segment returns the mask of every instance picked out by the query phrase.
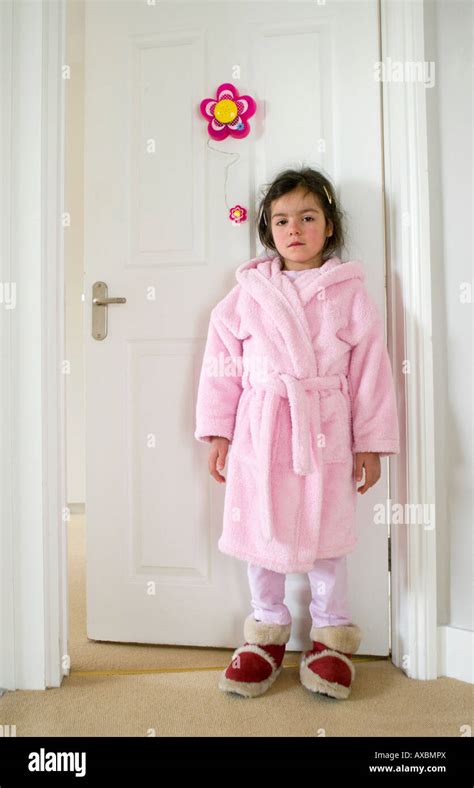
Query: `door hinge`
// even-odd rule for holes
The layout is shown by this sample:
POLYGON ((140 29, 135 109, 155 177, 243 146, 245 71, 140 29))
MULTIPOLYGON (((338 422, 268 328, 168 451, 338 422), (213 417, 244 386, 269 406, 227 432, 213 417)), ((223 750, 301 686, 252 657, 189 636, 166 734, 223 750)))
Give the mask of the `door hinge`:
POLYGON ((389 535, 388 540, 388 571, 391 572, 391 538, 389 535))

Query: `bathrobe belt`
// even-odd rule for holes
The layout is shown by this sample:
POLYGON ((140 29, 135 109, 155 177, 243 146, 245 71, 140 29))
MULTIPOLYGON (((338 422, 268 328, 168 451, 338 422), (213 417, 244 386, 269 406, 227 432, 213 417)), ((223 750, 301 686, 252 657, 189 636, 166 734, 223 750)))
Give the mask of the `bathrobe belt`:
MULTIPOLYGON (((276 373, 269 375, 263 375, 250 371, 243 382, 245 387, 262 388, 279 396, 289 398, 292 438, 292 460, 294 472, 298 475, 306 476, 318 470, 316 481, 318 488, 319 510, 322 496, 323 449, 318 443, 318 437, 321 433, 320 402, 319 390, 340 389, 347 395, 348 389, 347 377, 342 373, 329 376, 318 376, 299 379, 288 373, 276 373), (316 469, 313 465, 311 455, 311 435, 313 438, 314 456, 316 463, 316 469), (306 393, 316 391, 318 396, 309 399, 306 393)), ((272 541, 272 519, 271 451, 275 435, 276 416, 278 401, 276 396, 264 397, 258 443, 258 467, 260 491, 262 536, 267 541, 272 541)))

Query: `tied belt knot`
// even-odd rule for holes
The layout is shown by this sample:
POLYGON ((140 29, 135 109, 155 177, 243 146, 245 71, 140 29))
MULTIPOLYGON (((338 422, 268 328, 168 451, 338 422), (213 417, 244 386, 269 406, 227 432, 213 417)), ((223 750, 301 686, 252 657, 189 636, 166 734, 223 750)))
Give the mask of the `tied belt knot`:
POLYGON ((318 376, 303 378, 297 378, 288 373, 260 374, 251 371, 243 382, 245 387, 262 388, 276 396, 265 396, 262 409, 258 451, 258 459, 261 511, 261 526, 263 538, 267 541, 272 541, 272 487, 270 478, 271 468, 271 451, 278 401, 277 396, 289 399, 292 437, 292 459, 293 469, 296 474, 303 476, 313 473, 316 469, 313 464, 311 454, 311 435, 313 435, 314 457, 318 471, 317 477, 319 508, 321 503, 322 489, 322 448, 318 444, 317 438, 321 432, 320 399, 320 390, 339 389, 348 394, 348 383, 346 375, 342 373, 328 376, 318 376), (318 396, 311 398, 312 409, 310 414, 307 393, 316 391, 318 396))

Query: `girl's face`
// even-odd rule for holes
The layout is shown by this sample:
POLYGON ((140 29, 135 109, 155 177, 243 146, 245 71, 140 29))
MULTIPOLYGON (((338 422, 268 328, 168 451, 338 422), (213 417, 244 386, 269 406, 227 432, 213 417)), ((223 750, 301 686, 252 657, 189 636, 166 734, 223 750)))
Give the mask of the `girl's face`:
POLYGON ((275 245, 286 269, 295 270, 301 270, 322 266, 322 251, 327 237, 331 236, 333 232, 333 225, 331 221, 327 222, 318 197, 311 192, 305 193, 304 187, 299 187, 271 202, 271 229, 275 245), (293 245, 296 241, 301 245, 293 245))

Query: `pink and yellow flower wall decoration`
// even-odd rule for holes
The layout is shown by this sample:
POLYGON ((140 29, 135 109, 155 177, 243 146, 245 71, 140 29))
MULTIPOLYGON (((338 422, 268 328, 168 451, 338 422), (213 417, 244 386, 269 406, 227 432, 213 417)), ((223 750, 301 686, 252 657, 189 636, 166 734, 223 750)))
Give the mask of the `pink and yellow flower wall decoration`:
POLYGON ((252 97, 247 95, 239 96, 237 89, 230 83, 221 83, 216 92, 216 98, 206 98, 201 101, 200 106, 201 115, 209 121, 208 128, 209 135, 215 140, 222 140, 230 135, 236 138, 244 138, 251 132, 248 120, 256 111, 256 102, 252 97))

